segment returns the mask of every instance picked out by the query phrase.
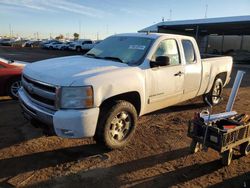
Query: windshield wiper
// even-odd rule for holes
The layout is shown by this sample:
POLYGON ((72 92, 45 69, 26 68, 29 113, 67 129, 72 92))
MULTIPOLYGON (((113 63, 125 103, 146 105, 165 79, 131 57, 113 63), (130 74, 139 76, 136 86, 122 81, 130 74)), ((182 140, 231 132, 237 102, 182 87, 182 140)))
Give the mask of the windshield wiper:
POLYGON ((94 55, 96 54, 91 53, 88 53, 84 55, 91 58, 101 59, 101 57, 94 55))
POLYGON ((96 55, 92 53, 88 53, 84 55, 88 56, 95 57, 96 57, 96 55))
POLYGON ((111 60, 119 62, 124 63, 120 58, 116 57, 109 56, 103 57, 96 56, 96 55, 92 53, 89 53, 85 54, 85 56, 92 57, 98 59, 104 59, 111 60))
POLYGON ((116 61, 123 63, 124 63, 121 59, 117 57, 107 56, 102 58, 105 59, 116 61))

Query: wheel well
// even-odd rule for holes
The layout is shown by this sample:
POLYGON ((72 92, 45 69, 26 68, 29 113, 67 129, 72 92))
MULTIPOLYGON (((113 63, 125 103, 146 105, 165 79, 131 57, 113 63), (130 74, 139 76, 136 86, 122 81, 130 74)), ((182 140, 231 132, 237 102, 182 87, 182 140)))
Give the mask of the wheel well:
POLYGON ((138 115, 140 114, 141 106, 141 101, 139 93, 134 91, 135 92, 129 92, 117 95, 107 99, 103 101, 100 107, 100 108, 105 107, 109 107, 114 105, 115 103, 115 101, 122 100, 128 101, 129 102, 135 106, 133 107, 135 107, 138 114, 138 115))
POLYGON ((223 84, 225 84, 227 76, 227 72, 221 72, 223 73, 219 73, 216 77, 216 78, 220 78, 222 80, 223 84))

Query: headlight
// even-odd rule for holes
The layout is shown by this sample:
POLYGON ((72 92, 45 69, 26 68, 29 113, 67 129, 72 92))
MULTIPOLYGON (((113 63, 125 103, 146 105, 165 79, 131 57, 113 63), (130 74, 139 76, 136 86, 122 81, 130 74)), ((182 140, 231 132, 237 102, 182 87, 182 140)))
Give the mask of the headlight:
POLYGON ((91 86, 86 86, 82 87, 62 87, 61 89, 61 93, 60 108, 67 108, 74 109, 85 108, 89 108, 93 107, 93 90, 91 86))

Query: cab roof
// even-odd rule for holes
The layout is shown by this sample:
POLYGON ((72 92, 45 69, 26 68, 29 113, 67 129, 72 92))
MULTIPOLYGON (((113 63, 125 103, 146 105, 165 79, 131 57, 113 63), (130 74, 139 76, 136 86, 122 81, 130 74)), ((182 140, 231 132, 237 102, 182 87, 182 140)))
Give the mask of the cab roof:
POLYGON ((160 33, 125 33, 121 34, 117 34, 113 36, 125 36, 138 37, 142 37, 147 38, 156 39, 162 36, 168 36, 170 38, 194 38, 192 37, 181 35, 174 34, 160 33))

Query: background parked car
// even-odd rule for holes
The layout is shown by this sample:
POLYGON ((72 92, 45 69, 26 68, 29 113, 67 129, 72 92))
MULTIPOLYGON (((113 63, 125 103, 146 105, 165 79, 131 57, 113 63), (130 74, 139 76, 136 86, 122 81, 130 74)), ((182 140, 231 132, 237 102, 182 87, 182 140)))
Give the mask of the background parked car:
POLYGON ((46 41, 42 41, 40 45, 42 48, 46 48, 47 45, 53 42, 59 42, 56 40, 44 40, 46 41))
POLYGON ((25 62, 17 61, 11 61, 1 58, 0 59, 0 95, 2 96, 7 95, 13 98, 13 99, 17 99, 18 97, 17 91, 21 86, 21 76, 23 68, 26 64, 25 62))
POLYGON ((55 45, 55 47, 53 48, 60 50, 68 50, 69 46, 72 42, 66 42, 64 43, 55 45))
POLYGON ((27 41, 21 45, 23 46, 21 47, 38 47, 40 45, 41 41, 27 41))
POLYGON ((75 41, 69 45, 69 49, 72 50, 77 50, 75 51, 79 52, 83 50, 83 45, 88 44, 93 44, 93 41, 88 39, 85 39, 81 40, 75 41))
POLYGON ((45 48, 50 49, 55 49, 55 46, 59 44, 62 44, 62 42, 58 41, 54 42, 53 42, 46 44, 45 43, 45 48))
POLYGON ((51 42, 47 44, 46 44, 43 46, 47 49, 51 49, 50 50, 54 49, 57 44, 62 44, 62 42, 57 41, 55 42, 51 42))
POLYGON ((95 41, 91 44, 89 44, 87 43, 82 46, 83 51, 84 50, 90 50, 96 45, 102 41, 100 40, 96 41, 95 41))
POLYGON ((5 46, 11 46, 13 41, 12 39, 3 39, 0 41, 0 45, 5 46))

